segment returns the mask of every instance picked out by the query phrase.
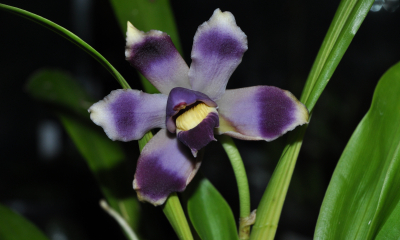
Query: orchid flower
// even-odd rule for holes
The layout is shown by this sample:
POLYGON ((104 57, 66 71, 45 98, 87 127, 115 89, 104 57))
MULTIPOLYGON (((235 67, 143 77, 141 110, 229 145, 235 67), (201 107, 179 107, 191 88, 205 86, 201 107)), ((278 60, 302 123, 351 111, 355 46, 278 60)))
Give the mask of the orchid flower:
POLYGON ((129 63, 145 76, 160 92, 159 94, 150 94, 137 90, 114 90, 106 97, 89 108, 90 116, 93 122, 102 127, 110 139, 124 141, 139 140, 147 132, 155 128, 162 128, 143 149, 139 157, 133 185, 140 200, 149 202, 156 206, 164 203, 170 193, 183 191, 199 169, 201 162, 197 152, 215 139, 214 134, 226 134, 232 137, 245 140, 262 140, 271 141, 300 125, 307 123, 309 114, 305 106, 296 99, 290 92, 269 86, 257 86, 232 90, 225 90, 229 78, 241 61, 244 53, 247 49, 247 37, 236 24, 234 16, 229 12, 222 12, 217 8, 210 19, 199 27, 195 35, 191 56, 192 62, 189 68, 166 33, 154 30, 144 33, 128 22, 125 56, 129 63))

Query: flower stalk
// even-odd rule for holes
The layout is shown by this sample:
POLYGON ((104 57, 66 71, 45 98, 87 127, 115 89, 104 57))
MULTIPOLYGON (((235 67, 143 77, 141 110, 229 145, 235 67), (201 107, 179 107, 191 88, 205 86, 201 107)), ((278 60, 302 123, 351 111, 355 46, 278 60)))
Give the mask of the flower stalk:
POLYGON ((123 229, 130 240, 138 240, 138 238, 132 229, 123 217, 117 212, 109 206, 107 202, 103 199, 101 199, 99 205, 100 203, 101 208, 106 212, 113 218, 114 218, 121 227, 123 229))
POLYGON ((250 229, 251 224, 249 224, 249 221, 244 221, 250 217, 250 201, 249 186, 247 176, 241 156, 232 138, 225 135, 221 135, 218 139, 221 143, 224 149, 227 154, 232 166, 237 183, 239 195, 240 205, 240 210, 239 233, 239 239, 244 240, 249 239, 250 229))

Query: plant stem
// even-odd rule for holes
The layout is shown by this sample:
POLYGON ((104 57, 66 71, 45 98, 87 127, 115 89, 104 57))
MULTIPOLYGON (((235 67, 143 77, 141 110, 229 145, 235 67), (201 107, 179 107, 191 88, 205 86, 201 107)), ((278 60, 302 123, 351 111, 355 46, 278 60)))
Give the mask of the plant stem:
POLYGON ((250 229, 250 225, 246 219, 248 219, 250 215, 250 198, 248 181, 246 173, 242 159, 238 150, 236 146, 231 137, 224 135, 218 136, 218 138, 227 154, 232 166, 235 176, 237 183, 239 195, 240 205, 240 210, 239 233, 239 239, 243 240, 245 239, 249 239, 250 229))
POLYGON ((178 236, 179 239, 184 240, 193 240, 193 237, 191 232, 185 215, 181 205, 178 197, 176 193, 172 193, 168 198, 165 203, 163 207, 163 211, 178 236))
POLYGON ((100 202, 100 205, 103 209, 105 211, 113 218, 117 221, 117 222, 122 228, 125 232, 129 238, 131 240, 138 240, 138 238, 129 225, 125 220, 120 214, 110 207, 104 199, 103 198, 100 202))
POLYGON ((4 10, 25 18, 37 23, 49 29, 70 41, 82 49, 86 52, 96 60, 104 67, 108 70, 124 89, 130 89, 129 85, 122 76, 103 56, 75 34, 55 23, 47 19, 40 16, 24 10, 11 6, 3 4, 0 4, 0 10, 4 10))

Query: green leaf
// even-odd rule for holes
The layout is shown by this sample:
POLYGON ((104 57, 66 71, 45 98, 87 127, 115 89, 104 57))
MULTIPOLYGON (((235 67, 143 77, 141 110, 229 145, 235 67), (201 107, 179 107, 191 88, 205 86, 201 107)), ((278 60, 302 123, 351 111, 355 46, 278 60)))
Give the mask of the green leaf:
MULTIPOLYGON (((312 112, 316 103, 333 74, 372 5, 375 0, 342 0, 332 22, 314 63, 301 96, 300 101, 304 103, 310 112, 312 112)), ((275 235, 283 205, 300 149, 307 125, 298 128, 289 134, 288 142, 284 150, 258 207, 256 221, 251 234, 251 239, 273 239, 275 235)))
MULTIPOLYGON (((159 0, 155 1, 145 0, 110 0, 111 5, 112 5, 122 31, 125 37, 125 35, 127 28, 127 21, 129 21, 138 29, 146 32, 150 30, 159 30, 165 32, 170 36, 178 51, 182 53, 178 34, 171 7, 168 0, 159 0)), ((142 75, 140 74, 144 90, 149 93, 156 93, 159 91, 142 75)))
POLYGON ((102 130, 91 122, 87 110, 92 101, 78 83, 69 75, 63 72, 56 70, 41 70, 35 74, 30 78, 26 88, 29 93, 35 98, 53 106, 57 107, 56 112, 67 132, 86 161, 90 169, 96 178, 104 195, 112 208, 122 215, 134 230, 138 229, 139 206, 131 186, 132 178, 132 172, 127 171, 132 168, 119 143, 111 141, 102 130))
POLYGON ((24 240, 28 239, 33 240, 48 240, 48 238, 34 225, 29 221, 23 217, 4 206, 0 204, 0 240, 24 240))
POLYGON ((341 157, 333 175, 322 205, 315 233, 315 239, 398 239, 400 235, 400 131, 400 61, 385 73, 377 85, 370 109, 356 129, 346 147, 341 157))
POLYGON ((191 222, 202 240, 206 240, 213 239, 217 240, 222 239, 238 239, 236 224, 233 214, 229 206, 223 197, 207 179, 203 178, 197 183, 192 183, 193 185, 197 184, 187 203, 188 212, 191 222))
POLYGON ((3 4, 0 4, 0 10, 4 10, 25 18, 41 25, 49 29, 70 41, 82 49, 86 52, 96 60, 111 73, 116 80, 120 83, 123 88, 127 89, 131 88, 119 72, 99 53, 88 44, 80 38, 68 30, 47 19, 19 8, 18 8, 3 4))

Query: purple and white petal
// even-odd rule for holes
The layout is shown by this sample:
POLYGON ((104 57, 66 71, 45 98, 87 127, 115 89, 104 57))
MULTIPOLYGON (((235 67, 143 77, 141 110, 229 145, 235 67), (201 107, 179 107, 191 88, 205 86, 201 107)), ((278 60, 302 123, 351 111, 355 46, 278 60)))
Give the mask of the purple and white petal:
POLYGON ((172 88, 179 87, 190 88, 188 77, 189 68, 175 47, 171 39, 167 34, 160 31, 152 30, 146 33, 138 30, 129 22, 128 23, 125 54, 127 59, 133 67, 134 67, 148 79, 161 93, 168 94, 172 88))
POLYGON ((234 16, 229 12, 222 12, 217 8, 210 19, 206 22, 200 25, 195 35, 193 47, 191 55, 192 63, 189 72, 189 78, 192 89, 207 94, 211 99, 216 100, 220 98, 223 94, 230 76, 242 60, 242 56, 247 49, 247 37, 236 24, 234 16))
POLYGON ((202 122, 192 129, 185 131, 178 131, 177 138, 191 150, 194 157, 197 157, 197 152, 201 149, 207 145, 212 141, 217 141, 214 137, 214 128, 217 128, 219 125, 219 119, 217 111, 211 112, 207 116, 202 122))
POLYGON ((204 103, 211 107, 217 107, 217 104, 213 101, 206 95, 203 93, 184 88, 177 87, 173 89, 170 93, 168 97, 166 113, 166 124, 167 128, 171 133, 175 133, 176 129, 175 121, 173 118, 179 111, 199 101, 204 103))
POLYGON ((128 141, 141 139, 145 133, 154 128, 165 128, 165 111, 167 100, 167 95, 161 94, 148 94, 141 91, 129 89, 130 90, 123 90, 121 89, 112 91, 111 93, 102 100, 92 105, 89 110, 91 120, 96 124, 102 127, 109 138, 113 140, 128 141))
POLYGON ((174 134, 169 133, 166 129, 161 129, 148 143, 143 149, 139 158, 133 183, 133 187, 137 192, 139 200, 149 202, 156 206, 163 204, 168 196, 173 192, 180 192, 184 190, 196 173, 200 166, 201 162, 193 157, 189 149, 180 142, 177 139, 174 134))
POLYGON ((257 86, 232 90, 227 90, 224 95, 217 103, 219 107, 220 127, 215 131, 219 134, 226 134, 233 137, 245 140, 261 140, 272 141, 288 131, 292 130, 297 126, 308 123, 309 113, 305 106, 297 100, 295 96, 289 92, 276 87, 266 86, 257 86))

